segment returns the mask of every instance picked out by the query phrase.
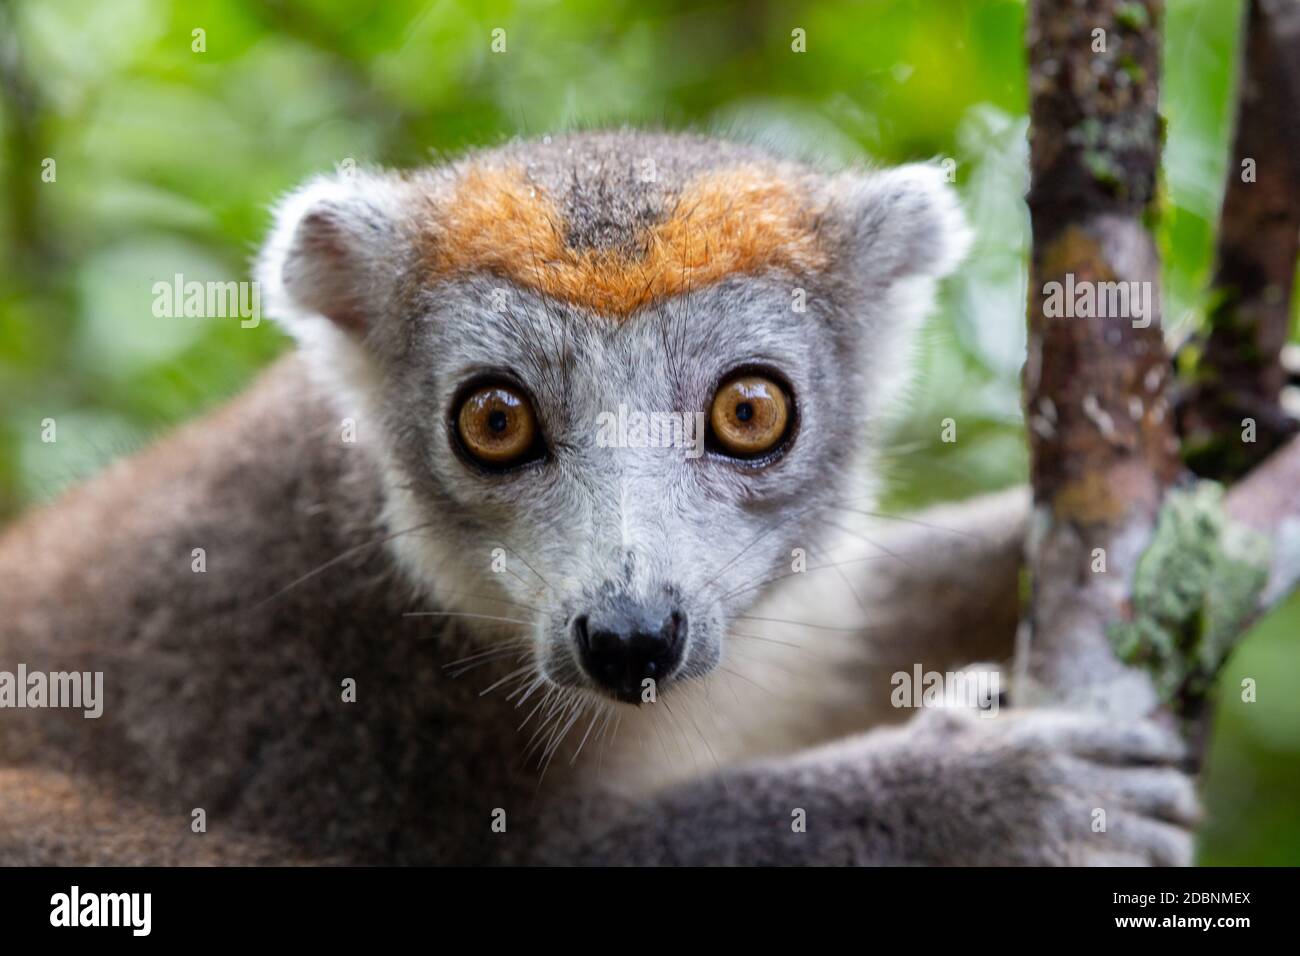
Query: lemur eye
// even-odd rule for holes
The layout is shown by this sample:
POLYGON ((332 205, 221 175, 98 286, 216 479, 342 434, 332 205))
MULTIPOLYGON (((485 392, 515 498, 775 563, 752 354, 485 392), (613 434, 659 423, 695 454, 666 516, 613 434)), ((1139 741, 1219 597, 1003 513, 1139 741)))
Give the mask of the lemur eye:
POLYGON ((725 381, 715 393, 710 414, 711 433, 719 449, 726 454, 739 458, 755 458, 773 450, 787 437, 791 422, 791 400, 784 388, 771 378, 758 374, 742 374, 725 381))
POLYGON ((463 398, 456 416, 458 433, 465 450, 482 464, 495 468, 517 464, 538 455, 540 451, 540 436, 535 415, 530 401, 521 391, 507 384, 495 383, 476 387, 463 398))

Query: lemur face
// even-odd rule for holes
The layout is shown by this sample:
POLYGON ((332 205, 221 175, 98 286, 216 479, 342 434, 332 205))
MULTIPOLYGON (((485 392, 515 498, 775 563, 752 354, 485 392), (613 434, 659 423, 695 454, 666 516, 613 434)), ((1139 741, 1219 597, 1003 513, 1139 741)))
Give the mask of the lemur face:
POLYGON ((313 182, 286 203, 261 265, 266 294, 345 405, 373 424, 396 552, 411 577, 441 605, 506 619, 530 641, 538 678, 634 702, 713 669, 725 654, 727 629, 770 583, 791 573, 796 548, 815 556, 840 506, 869 506, 871 428, 895 387, 910 331, 929 304, 934 278, 951 269, 966 246, 963 222, 937 168, 828 174, 710 139, 625 133, 579 135, 511 146, 407 178, 367 175, 313 182))

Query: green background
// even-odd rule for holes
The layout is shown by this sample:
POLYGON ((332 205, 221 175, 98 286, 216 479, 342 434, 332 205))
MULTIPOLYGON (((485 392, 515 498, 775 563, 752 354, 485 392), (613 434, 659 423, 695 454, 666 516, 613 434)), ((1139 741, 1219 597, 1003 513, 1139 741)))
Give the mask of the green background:
MULTIPOLYGON (((0 520, 10 516, 240 390, 287 342, 269 323, 243 330, 236 319, 154 319, 152 285, 179 272, 191 281, 244 279, 276 196, 308 175, 349 160, 411 166, 466 147, 564 127, 623 122, 774 132, 791 145, 836 159, 868 157, 883 162, 950 156, 979 239, 970 261, 944 291, 944 307, 921 343, 922 372, 897 429, 890 461, 892 508, 956 498, 1022 481, 1027 473, 1017 378, 1022 357, 1027 248, 1024 5, 1013 0, 869 0, 865 2, 387 2, 380 5, 294 0, 275 2, 0 0, 0 520), (958 442, 939 442, 940 420, 959 420, 958 442), (40 442, 41 421, 57 419, 60 442, 40 442), (806 30, 807 53, 791 52, 792 29, 806 30), (489 48, 495 28, 505 29, 506 53, 489 48), (206 52, 192 51, 195 29, 205 30, 206 52), (46 158, 55 160, 55 182, 41 180, 46 158)), ((1203 863, 1300 863, 1300 604, 1294 601, 1255 630, 1226 668, 1215 748, 1209 761, 1203 863), (1242 677, 1258 680, 1258 703, 1240 702, 1242 677)), ((1213 232, 1228 154, 1240 4, 1234 0, 1169 0, 1164 90, 1168 130, 1160 240, 1165 259, 1165 316, 1170 335, 1183 336, 1203 315, 1213 232)))

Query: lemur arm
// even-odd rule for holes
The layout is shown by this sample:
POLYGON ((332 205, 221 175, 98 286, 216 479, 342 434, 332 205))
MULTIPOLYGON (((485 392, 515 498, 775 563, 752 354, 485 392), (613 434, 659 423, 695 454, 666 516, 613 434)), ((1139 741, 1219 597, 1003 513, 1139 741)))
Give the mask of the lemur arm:
MULTIPOLYGON (((1029 506, 1027 489, 1018 488, 900 516, 874 519, 858 542, 857 551, 870 559, 844 568, 866 612, 840 587, 840 600, 814 600, 808 608, 825 607, 849 619, 864 618, 866 645, 874 647, 878 663, 919 662, 929 669, 951 669, 979 661, 1005 661, 1011 657, 1019 609, 1019 578, 1029 506)), ((834 569, 820 572, 822 590, 834 590, 838 576, 834 569)))
POLYGON ((725 772, 674 788, 637 806, 578 845, 559 839, 550 861, 586 864, 768 865, 773 864, 838 865, 1187 864, 1193 854, 1190 827, 1198 813, 1192 782, 1174 766, 1184 751, 1176 735, 1153 724, 1118 724, 1090 715, 1038 710, 989 718, 967 711, 930 711, 905 726, 882 729, 796 755, 725 772))

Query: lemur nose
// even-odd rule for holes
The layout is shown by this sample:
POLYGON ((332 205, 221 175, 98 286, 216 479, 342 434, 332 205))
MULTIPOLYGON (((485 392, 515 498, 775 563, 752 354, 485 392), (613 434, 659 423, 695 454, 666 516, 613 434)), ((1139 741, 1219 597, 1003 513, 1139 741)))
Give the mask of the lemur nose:
POLYGON ((646 607, 626 605, 576 617, 573 626, 582 664, 593 680, 622 700, 634 703, 642 702, 646 678, 659 682, 669 677, 681 659, 687 630, 686 616, 676 609, 665 613, 646 607))

